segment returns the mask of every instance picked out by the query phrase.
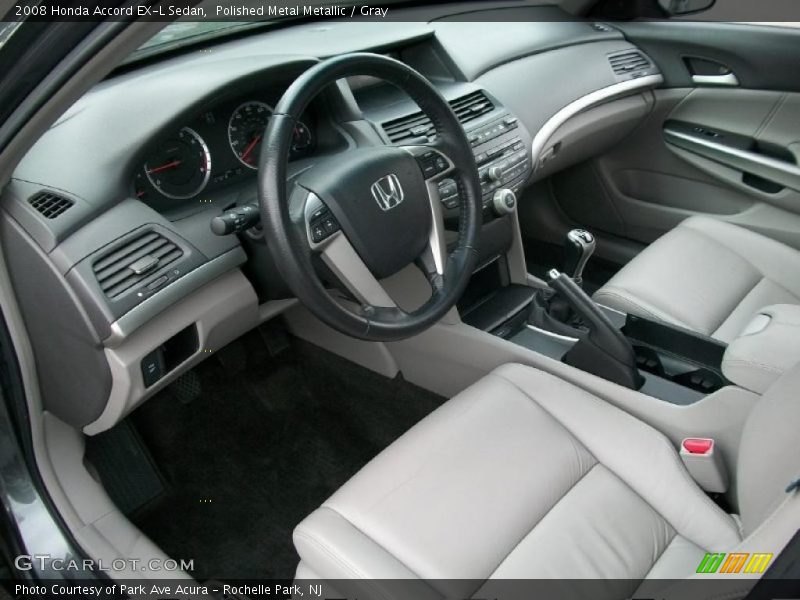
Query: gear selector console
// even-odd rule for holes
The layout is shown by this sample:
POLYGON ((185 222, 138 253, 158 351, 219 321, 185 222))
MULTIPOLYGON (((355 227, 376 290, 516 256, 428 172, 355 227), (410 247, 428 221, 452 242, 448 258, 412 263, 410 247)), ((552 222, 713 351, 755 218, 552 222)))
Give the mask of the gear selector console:
POLYGON ((550 270, 546 287, 535 288, 526 320, 520 319, 512 326, 498 329, 496 334, 517 344, 613 382, 675 404, 691 404, 728 384, 722 370, 722 357, 726 347, 724 343, 672 325, 620 312, 595 303, 583 289, 582 281, 585 268, 595 249, 595 237, 590 231, 574 229, 567 233, 564 245, 563 271, 550 270))
POLYGON ((624 335, 586 294, 573 279, 553 269, 549 274, 550 278, 549 285, 559 293, 584 322, 587 330, 563 357, 565 362, 582 370, 632 389, 638 389, 643 385, 644 381, 637 368, 635 355, 632 345, 624 335))

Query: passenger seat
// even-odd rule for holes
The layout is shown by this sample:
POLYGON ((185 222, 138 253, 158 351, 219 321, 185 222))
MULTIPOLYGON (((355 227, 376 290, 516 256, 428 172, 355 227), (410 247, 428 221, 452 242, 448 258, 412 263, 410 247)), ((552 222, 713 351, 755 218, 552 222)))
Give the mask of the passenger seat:
POLYGON ((770 304, 800 304, 800 252, 767 237, 738 226, 707 217, 696 216, 687 219, 653 243, 627 265, 594 295, 595 302, 624 312, 671 323, 727 342, 735 338, 758 310, 770 304))

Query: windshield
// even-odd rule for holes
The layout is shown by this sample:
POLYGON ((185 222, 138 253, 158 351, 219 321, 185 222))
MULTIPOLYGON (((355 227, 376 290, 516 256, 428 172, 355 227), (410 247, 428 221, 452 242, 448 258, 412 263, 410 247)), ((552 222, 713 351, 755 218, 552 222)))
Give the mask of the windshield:
MULTIPOLYGON (((201 2, 187 20, 182 19, 167 26, 133 53, 125 62, 131 62, 141 58, 184 46, 241 32, 246 29, 266 27, 282 21, 297 19, 310 19, 339 18, 353 16, 351 12, 353 3, 339 0, 306 0, 301 3, 278 2, 270 5, 223 5, 218 2, 201 2)), ((408 0, 390 0, 381 4, 400 4, 408 0)))
MULTIPOLYGON (((299 3, 286 1, 269 4, 246 2, 242 5, 224 4, 217 2, 200 2, 192 14, 168 25, 129 56, 125 62, 131 62, 163 52, 214 39, 240 33, 245 30, 268 27, 277 23, 298 19, 337 19, 359 17, 385 19, 392 8, 415 0, 385 0, 375 5, 360 5, 348 0, 305 0, 299 3)), ((452 0, 438 0, 446 3, 452 0)))
POLYGON ((228 21, 221 22, 209 21, 178 21, 168 25, 130 55, 125 62, 131 62, 141 58, 200 41, 212 39, 251 28, 263 27, 269 25, 270 21, 242 21, 238 22, 228 21))

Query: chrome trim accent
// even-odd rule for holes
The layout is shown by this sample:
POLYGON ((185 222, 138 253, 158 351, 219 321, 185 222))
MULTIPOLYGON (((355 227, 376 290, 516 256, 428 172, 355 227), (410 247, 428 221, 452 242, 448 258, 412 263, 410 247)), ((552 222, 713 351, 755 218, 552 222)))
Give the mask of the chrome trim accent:
POLYGON ((732 72, 722 75, 692 75, 692 82, 699 85, 737 86, 739 85, 738 79, 734 73, 732 72))
POLYGON ((659 85, 663 82, 663 78, 660 74, 656 74, 633 79, 608 86, 595 91, 581 97, 567 105, 554 114, 539 130, 534 137, 531 146, 532 166, 534 173, 537 170, 540 156, 546 144, 560 126, 579 113, 612 98, 659 85))
POLYGON ((310 219, 312 214, 326 205, 314 192, 309 192, 302 198, 306 233, 309 246, 312 251, 319 253, 323 261, 340 281, 361 304, 384 307, 392 307, 397 306, 380 283, 373 275, 355 250, 347 237, 341 229, 330 235, 320 242, 314 242, 310 229, 310 219))
POLYGON ((396 307, 396 304, 380 283, 369 270, 344 234, 332 236, 321 253, 322 260, 361 304, 377 307, 396 307))
POLYGON ((573 343, 577 343, 579 338, 574 338, 572 337, 554 333, 540 328, 530 324, 526 322, 525 326, 529 329, 552 338, 573 343))
POLYGON ((227 128, 227 135, 229 147, 239 162, 245 166, 253 170, 258 170, 258 164, 253 164, 243 160, 233 146, 233 143, 231 133, 231 125, 232 127, 234 117, 245 107, 249 105, 257 105, 265 107, 269 113, 268 121, 274 113, 274 108, 267 104, 258 100, 250 100, 242 103, 233 110, 229 118, 227 128))
POLYGON ((436 269, 436 273, 440 275, 444 274, 447 255, 446 229, 444 223, 444 219, 442 206, 437 183, 427 180, 426 185, 432 218, 428 244, 433 260, 436 269))
POLYGON ((140 327, 190 293, 198 289, 224 273, 233 269, 244 263, 246 258, 241 248, 237 247, 201 265, 149 297, 113 322, 110 327, 112 333, 103 341, 104 347, 113 348, 118 346, 129 336, 140 327))
POLYGON ((667 143, 730 168, 750 173, 791 189, 800 191, 800 167, 791 163, 752 152, 736 148, 707 139, 666 128, 664 133, 667 143))
POLYGON ((371 192, 378 206, 385 212, 397 207, 404 199, 404 192, 397 175, 393 173, 389 173, 376 181, 371 185, 371 192))
POLYGON ((455 165, 449 156, 431 146, 400 146, 407 152, 413 156, 430 151, 436 152, 447 161, 447 169, 425 180, 432 217, 431 231, 429 233, 429 248, 431 252, 437 274, 442 275, 444 271, 447 255, 446 228, 445 230, 443 211, 437 183, 455 171, 455 165))
POLYGON ((197 140, 200 145, 205 158, 206 168, 203 179, 197 189, 189 194, 179 195, 167 193, 162 188, 157 185, 145 163, 143 167, 146 178, 157 192, 168 198, 181 200, 192 198, 202 192, 206 187, 210 178, 212 168, 211 155, 208 146, 203 138, 193 129, 189 127, 183 127, 178 133, 186 132, 197 140))

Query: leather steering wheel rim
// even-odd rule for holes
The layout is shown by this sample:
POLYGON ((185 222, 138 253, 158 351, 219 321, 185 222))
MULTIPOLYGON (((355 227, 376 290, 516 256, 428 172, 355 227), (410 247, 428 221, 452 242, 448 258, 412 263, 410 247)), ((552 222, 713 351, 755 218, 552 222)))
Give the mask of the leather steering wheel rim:
MULTIPOLYGON (((394 341, 418 334, 440 320, 455 304, 463 292, 475 267, 477 259, 476 245, 482 222, 482 195, 473 153, 465 133, 447 101, 422 75, 402 62, 376 54, 358 52, 327 59, 310 68, 295 80, 278 103, 265 131, 260 157, 258 193, 264 236, 279 273, 302 304, 327 325, 346 335, 367 341, 394 341), (396 307, 375 306, 365 303, 353 309, 336 299, 323 285, 314 266, 313 251, 310 247, 305 215, 289 200, 296 194, 307 192, 295 181, 290 189, 287 183, 287 165, 294 127, 310 102, 325 88, 340 79, 357 75, 371 76, 388 82, 408 94, 431 120, 437 139, 426 147, 441 153, 451 161, 453 167, 448 176, 456 181, 461 202, 457 243, 438 271, 425 259, 417 261, 432 287, 432 295, 421 307, 409 312, 396 307)), ((369 188, 370 180, 362 183, 369 188)))

